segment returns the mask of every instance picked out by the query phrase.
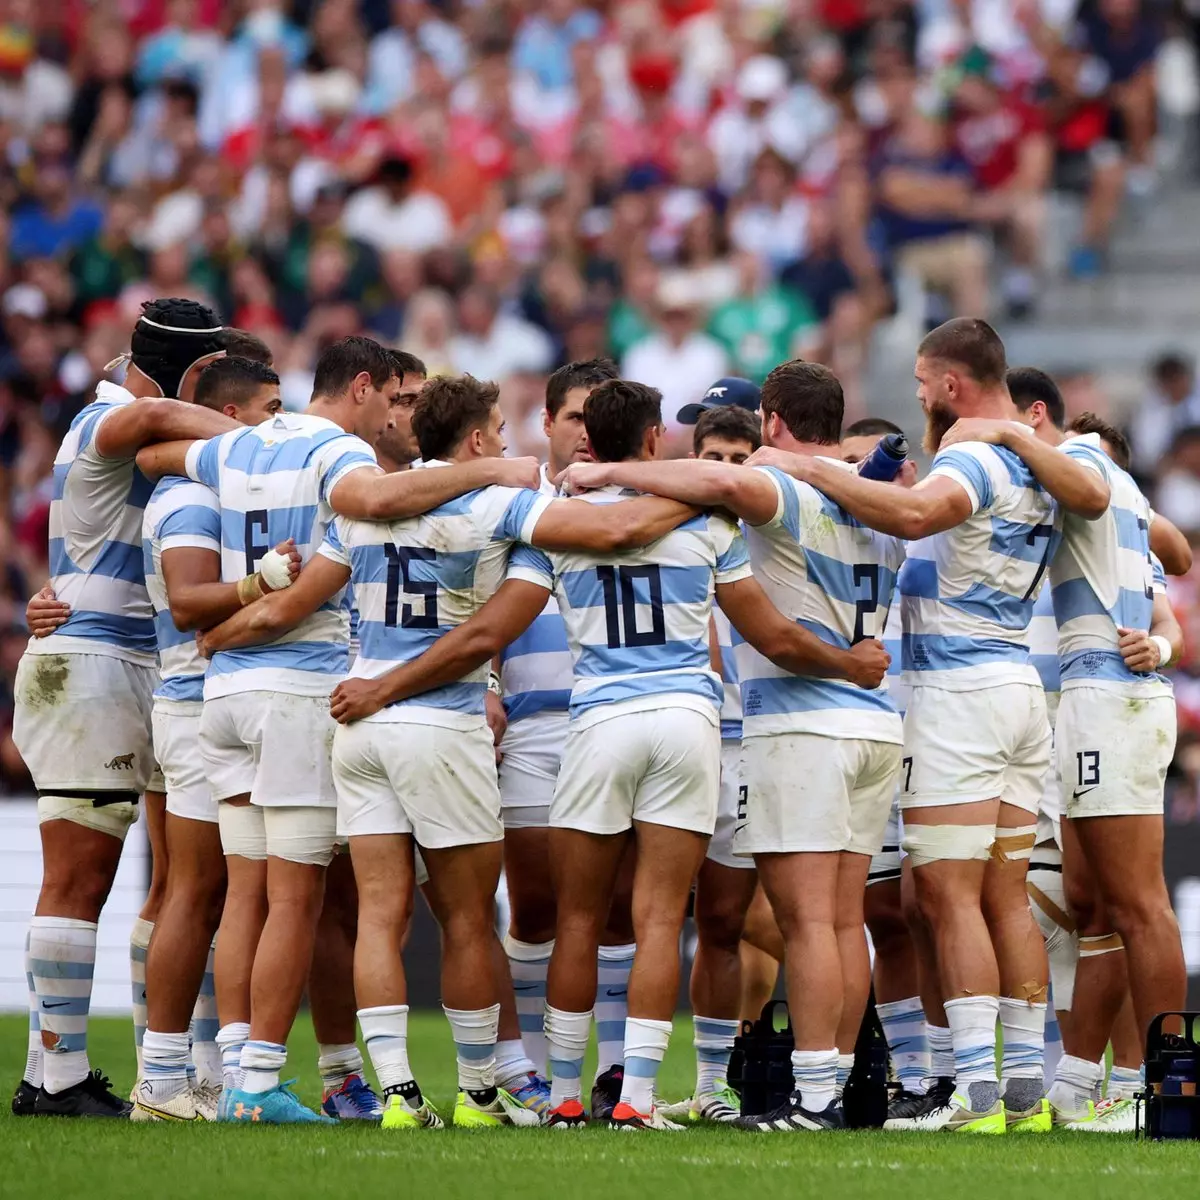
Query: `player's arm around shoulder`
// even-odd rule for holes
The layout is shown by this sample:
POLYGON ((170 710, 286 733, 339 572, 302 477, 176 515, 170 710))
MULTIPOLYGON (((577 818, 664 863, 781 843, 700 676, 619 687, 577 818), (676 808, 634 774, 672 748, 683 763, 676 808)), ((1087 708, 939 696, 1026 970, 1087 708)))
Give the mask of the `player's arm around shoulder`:
POLYGON ((539 490, 540 469, 536 459, 479 458, 470 462, 421 470, 397 472, 386 476, 381 470, 350 470, 330 485, 327 500, 335 513, 352 518, 381 521, 422 515, 464 494, 494 485, 539 490))
POLYGON ((772 466, 827 497, 862 524, 878 531, 907 541, 922 538, 951 528, 967 519, 978 506, 973 504, 972 494, 955 484, 929 477, 913 487, 864 479, 856 472, 822 459, 772 450, 760 450, 747 461, 748 466, 772 466))
POLYGON ((573 464, 565 473, 564 482, 568 490, 585 491, 613 484, 675 501, 689 507, 691 516, 698 509, 723 508, 752 524, 764 524, 771 520, 778 506, 778 496, 768 481, 748 476, 741 466, 691 459, 679 459, 669 461, 573 464))
POLYGON ((976 442, 1005 447, 1022 459, 1040 484, 1067 511, 1088 520, 1097 519, 1107 511, 1112 495, 1102 452, 1084 445, 1074 445, 1069 441, 1062 448, 1052 446, 1036 437, 1032 430, 1013 421, 982 419, 959 419, 942 440, 942 451, 976 442))
POLYGON ((1172 522, 1153 510, 1150 515, 1149 528, 1149 537, 1151 549, 1161 562, 1166 575, 1184 576, 1191 569, 1193 558, 1192 550, 1187 538, 1172 522))
POLYGON ((698 508, 659 496, 643 496, 606 504, 597 504, 578 498, 549 500, 540 511, 526 539, 533 546, 550 551, 587 551, 595 553, 612 553, 646 546, 661 538, 698 513, 698 508))
MULTIPOLYGON (((93 446, 98 457, 112 461, 127 461, 144 448, 156 443, 168 443, 210 438, 238 427, 238 423, 231 418, 202 406, 173 399, 143 399, 115 407, 101 416, 93 435, 93 446)), ((182 470, 164 473, 183 474, 182 470)))

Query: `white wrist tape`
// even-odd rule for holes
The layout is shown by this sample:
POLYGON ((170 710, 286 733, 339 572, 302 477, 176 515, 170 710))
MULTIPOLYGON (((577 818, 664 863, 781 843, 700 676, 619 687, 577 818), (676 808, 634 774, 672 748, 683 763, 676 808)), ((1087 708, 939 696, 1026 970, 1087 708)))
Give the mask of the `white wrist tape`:
POLYGON ((274 592, 288 587, 292 581, 289 570, 290 558, 272 549, 266 553, 259 563, 259 573, 266 584, 274 592))
POLYGON ((1159 635, 1153 635, 1150 639, 1158 649, 1159 657, 1158 666, 1166 665, 1172 658, 1172 649, 1170 643, 1166 637, 1159 635))

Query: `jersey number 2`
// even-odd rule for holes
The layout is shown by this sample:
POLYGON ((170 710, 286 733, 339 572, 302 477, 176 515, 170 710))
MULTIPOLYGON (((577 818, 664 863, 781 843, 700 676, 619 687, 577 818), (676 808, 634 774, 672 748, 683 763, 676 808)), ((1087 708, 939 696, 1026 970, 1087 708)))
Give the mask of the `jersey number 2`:
POLYGON ((409 567, 413 561, 433 561, 436 557, 435 551, 429 548, 396 546, 384 543, 387 564, 384 623, 388 627, 394 627, 398 624, 404 628, 436 628, 438 624, 437 597, 437 583, 433 581, 415 581, 410 578, 409 567), (405 595, 424 598, 424 608, 415 612, 413 605, 406 601, 401 607, 399 600, 402 580, 405 595))
POLYGON ((656 565, 638 566, 600 566, 595 569, 603 591, 606 620, 607 644, 610 649, 625 647, 631 648, 664 645, 666 641, 660 568, 656 565), (633 581, 645 579, 649 596, 650 628, 642 631, 637 626, 637 598, 633 581))

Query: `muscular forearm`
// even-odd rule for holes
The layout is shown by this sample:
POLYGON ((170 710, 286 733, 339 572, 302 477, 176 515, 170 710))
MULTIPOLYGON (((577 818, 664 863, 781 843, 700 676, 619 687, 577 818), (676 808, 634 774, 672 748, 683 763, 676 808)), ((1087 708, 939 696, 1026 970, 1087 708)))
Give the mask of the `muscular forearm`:
POLYGON ((1033 436, 1014 429, 1004 436, 1002 444, 1019 455, 1034 474, 1038 481, 1055 500, 1070 512, 1089 520, 1096 519, 1107 510, 1111 491, 1106 482, 1094 471, 1073 460, 1060 450, 1045 443, 1033 436))
POLYGON ((844 470, 816 459, 801 459, 797 455, 797 464, 804 463, 803 468, 787 472, 807 481, 864 524, 881 532, 909 540, 921 537, 935 531, 930 525, 932 515, 921 491, 861 478, 856 472, 844 470))
POLYGON ((176 627, 181 631, 208 630, 238 613, 241 607, 236 584, 218 583, 214 582, 174 588, 169 597, 171 614, 176 627))
POLYGON ((204 644, 209 653, 265 644, 291 630, 306 614, 293 615, 287 609, 291 596, 285 591, 269 595, 237 611, 231 616, 205 633, 204 644))
POLYGON ((465 624, 440 639, 419 658, 390 670, 375 681, 380 689, 382 704, 391 704, 460 680, 493 657, 499 651, 495 641, 486 630, 472 630, 465 624))

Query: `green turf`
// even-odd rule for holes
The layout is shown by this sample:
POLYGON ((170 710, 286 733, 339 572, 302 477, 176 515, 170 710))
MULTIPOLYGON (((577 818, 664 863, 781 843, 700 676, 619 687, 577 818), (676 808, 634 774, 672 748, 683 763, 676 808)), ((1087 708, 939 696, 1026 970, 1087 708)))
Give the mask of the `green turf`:
MULTIPOLYGON (((707 1127, 673 1135, 623 1135, 594 1128, 572 1134, 541 1130, 388 1134, 376 1128, 242 1128, 89 1123, 11 1118, 6 1103, 0 1116, 0 1196, 29 1200, 104 1199, 223 1200, 230 1197, 452 1197, 498 1200, 505 1196, 648 1198, 655 1200, 759 1200, 767 1196, 866 1197, 920 1196, 923 1200, 970 1200, 1051 1195, 1057 1200, 1119 1196, 1196 1197, 1200 1143, 1136 1144, 1130 1139, 1056 1134, 1018 1139, 872 1133, 758 1136, 707 1127)), ((410 1023, 411 1058, 420 1080, 445 1115, 450 1113, 454 1083, 452 1046, 441 1014, 415 1014, 410 1023)), ((130 1023, 113 1019, 92 1022, 92 1061, 110 1073, 119 1091, 130 1089, 133 1069, 130 1023)), ((690 1028, 681 1021, 665 1066, 662 1093, 672 1099, 684 1094, 691 1081, 690 1028)), ((311 1103, 320 1097, 311 1031, 303 1021, 292 1035, 290 1069, 300 1076, 299 1093, 311 1103)), ((4 1016, 0 1021, 0 1082, 15 1084, 24 1063, 25 1020, 4 1016)))

